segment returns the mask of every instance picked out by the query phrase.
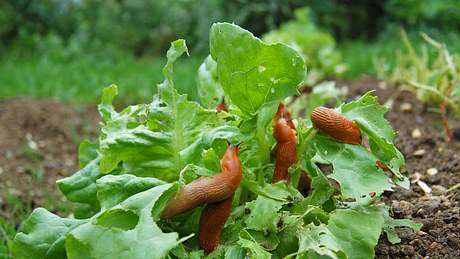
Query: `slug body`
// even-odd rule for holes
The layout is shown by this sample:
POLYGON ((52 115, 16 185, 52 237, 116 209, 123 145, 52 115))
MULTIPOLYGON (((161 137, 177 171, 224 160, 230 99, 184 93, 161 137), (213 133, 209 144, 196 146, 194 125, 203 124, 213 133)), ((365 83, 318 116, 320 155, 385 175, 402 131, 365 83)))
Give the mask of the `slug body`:
POLYGON ((241 163, 237 155, 239 150, 237 146, 229 145, 225 154, 220 162, 222 171, 218 174, 208 177, 202 177, 182 187, 175 196, 168 203, 161 216, 164 219, 172 218, 176 215, 180 214, 206 203, 215 203, 226 199, 232 196, 234 192, 239 185, 242 177, 242 170, 241 163))
POLYGON ((313 124, 313 127, 326 134, 330 136, 339 142, 351 144, 361 144, 361 133, 359 128, 356 123, 348 119, 339 113, 338 113, 331 109, 324 107, 318 107, 313 110, 311 115, 311 119, 313 124))
POLYGON ((277 142, 275 153, 276 153, 275 170, 272 179, 272 184, 282 180, 289 180, 289 175, 288 170, 291 165, 297 162, 297 155, 296 151, 297 139, 295 129, 290 113, 286 109, 283 104, 280 104, 277 112, 274 119, 274 136, 277 142))
POLYGON ((204 250, 206 254, 211 252, 216 249, 219 244, 222 230, 227 220, 230 215, 232 206, 233 195, 232 195, 226 199, 219 202, 215 203, 208 204, 201 214, 199 229, 199 233, 198 237, 199 239, 200 245, 204 250))

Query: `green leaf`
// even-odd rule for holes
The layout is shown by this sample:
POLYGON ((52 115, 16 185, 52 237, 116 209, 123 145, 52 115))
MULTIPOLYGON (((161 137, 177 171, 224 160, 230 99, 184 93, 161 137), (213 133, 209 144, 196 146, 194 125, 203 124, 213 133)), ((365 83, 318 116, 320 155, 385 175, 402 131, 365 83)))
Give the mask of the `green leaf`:
POLYGON ((66 258, 64 243, 65 237, 69 231, 86 222, 86 220, 70 219, 61 218, 42 208, 37 208, 32 213, 22 225, 19 232, 14 239, 12 250, 14 258, 23 259, 37 258, 58 259, 66 258))
POLYGON ((138 177, 131 175, 125 174, 127 175, 107 175, 101 178, 96 181, 97 187, 97 197, 100 202, 101 206, 103 210, 107 209, 123 201, 127 198, 135 194, 149 189, 153 187, 165 184, 165 182, 155 178, 145 177, 138 177))
POLYGON ((177 180, 180 171, 188 164, 198 164, 202 158, 203 150, 210 148, 218 138, 235 142, 235 137, 239 132, 237 128, 229 126, 213 111, 204 109, 198 103, 187 100, 187 96, 178 94, 174 87, 173 74, 173 64, 187 49, 183 40, 173 42, 167 55, 168 61, 163 70, 165 78, 164 82, 158 86, 158 93, 150 105, 138 105, 128 107, 120 113, 115 114, 105 122, 100 139, 100 151, 102 158, 100 165, 102 173, 109 173, 115 169, 121 164, 121 172, 141 176, 155 177, 167 181, 177 180))
POLYGON ((376 167, 376 159, 364 146, 339 143, 326 136, 318 134, 313 140, 313 144, 321 158, 331 163, 333 167, 333 172, 329 177, 335 180, 339 183, 342 194, 344 198, 354 198, 357 200, 365 198, 370 192, 374 192, 378 195, 382 194, 385 190, 391 190, 392 185, 390 183, 387 176, 381 170, 376 167))
POLYGON ((225 93, 231 99, 232 103, 239 107, 244 113, 254 114, 264 103, 274 101, 279 101, 297 92, 297 87, 303 79, 305 75, 305 68, 304 61, 297 52, 283 44, 267 44, 255 37, 250 32, 245 30, 234 24, 222 23, 217 23, 212 26, 210 34, 210 49, 212 57, 217 63, 217 71, 219 79, 225 93))
POLYGON ((322 224, 318 226, 311 224, 306 227, 301 229, 298 234, 299 242, 299 253, 303 253, 314 252, 320 255, 325 255, 334 258, 354 258, 359 259, 374 258, 374 247, 376 246, 384 224, 384 219, 379 208, 375 207, 356 207, 351 209, 339 209, 332 213, 329 220, 328 225, 322 224))
POLYGON ((423 225, 424 224, 414 222, 408 219, 395 219, 390 216, 388 207, 386 206, 380 206, 384 220, 384 230, 387 236, 388 240, 391 244, 396 244, 400 242, 401 240, 395 230, 395 228, 400 227, 405 227, 413 229, 415 231, 419 231, 423 225))
POLYGON ((85 140, 79 145, 78 154, 79 164, 80 168, 84 167, 93 160, 97 158, 98 154, 97 153, 98 144, 90 142, 91 141, 85 140))
POLYGON ((104 87, 101 98, 101 102, 98 106, 98 109, 103 121, 107 121, 111 119, 116 113, 116 112, 112 104, 113 100, 118 93, 118 89, 116 85, 111 85, 105 88, 104 87))
POLYGON ((248 229, 263 231, 269 231, 276 232, 277 224, 280 219, 280 215, 278 212, 283 205, 295 200, 302 196, 295 190, 290 190, 291 186, 288 186, 284 183, 281 182, 274 185, 269 184, 265 186, 259 195, 256 200, 246 203, 246 207, 251 211, 245 221, 248 229))
POLYGON ((175 232, 167 233, 163 233, 160 228, 156 225, 152 216, 152 210, 162 194, 173 186, 169 184, 164 184, 136 194, 130 197, 119 204, 111 208, 96 216, 89 222, 73 229, 69 234, 66 240, 66 250, 69 259, 80 258, 92 258, 96 259, 109 258, 164 258, 169 252, 173 248, 179 243, 178 236, 175 232))
POLYGON ((100 158, 97 157, 80 170, 71 176, 58 180, 57 183, 58 187, 61 191, 70 201, 78 203, 79 207, 78 206, 73 215, 77 218, 89 218, 100 210, 100 206, 96 194, 97 193, 96 180, 102 176, 99 169, 99 164, 100 158))
POLYGON ((131 175, 116 176, 110 175, 97 180, 98 196, 104 206, 102 211, 87 220, 65 219, 54 215, 44 209, 36 209, 25 222, 21 230, 17 235, 13 245, 15 254, 20 258, 120 258, 164 258, 172 248, 189 237, 178 240, 178 234, 174 232, 165 233, 154 223, 159 219, 159 215, 172 195, 177 191, 178 185, 166 184, 156 179, 139 178, 131 175))
POLYGON ((306 199, 306 204, 320 206, 330 199, 333 194, 335 190, 330 184, 328 179, 318 167, 312 160, 312 154, 310 151, 314 151, 312 149, 307 153, 310 153, 306 155, 302 156, 301 164, 302 162, 304 171, 311 177, 311 190, 312 188, 311 194, 306 199))
POLYGON ((246 249, 247 252, 247 256, 250 258, 267 259, 271 258, 271 254, 263 249, 253 238, 248 232, 243 230, 240 234, 240 238, 237 243, 242 247, 246 249))
POLYGON ((400 167, 405 163, 403 155, 399 151, 393 144, 395 133, 389 123, 384 117, 384 115, 389 109, 379 104, 376 96, 372 96, 370 91, 358 99, 349 103, 341 105, 340 108, 341 112, 348 118, 355 121, 358 125, 361 131, 367 134, 372 152, 381 161, 387 164, 400 181, 404 180, 404 176, 400 173, 400 167))
POLYGON ((197 87, 198 95, 200 99, 200 103, 205 107, 210 109, 214 109, 217 105, 217 104, 221 102, 224 95, 223 89, 218 80, 217 69, 217 64, 209 54, 204 61, 200 66, 198 70, 197 80, 198 82, 197 87))

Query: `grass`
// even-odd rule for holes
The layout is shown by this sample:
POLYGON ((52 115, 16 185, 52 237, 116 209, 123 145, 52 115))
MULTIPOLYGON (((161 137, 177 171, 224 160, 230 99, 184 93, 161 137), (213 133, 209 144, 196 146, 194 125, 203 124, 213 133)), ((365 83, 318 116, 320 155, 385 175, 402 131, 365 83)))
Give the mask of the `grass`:
MULTIPOLYGON (((27 183, 28 187, 26 193, 19 195, 18 190, 14 190, 8 187, 3 186, 2 193, 0 196, 4 198, 3 202, 6 206, 5 214, 0 214, 0 259, 7 259, 12 258, 11 251, 12 242, 17 232, 21 222, 23 222, 32 212, 35 206, 34 202, 35 190, 37 190, 38 186, 46 186, 46 179, 44 179, 42 166, 38 165, 38 169, 31 171, 27 178, 27 183)), ((71 213, 73 205, 66 200, 61 194, 55 194, 47 191, 43 193, 44 197, 43 206, 48 210, 59 214, 65 216, 71 213)))
MULTIPOLYGON (((372 42, 358 41, 350 41, 338 44, 338 50, 342 53, 343 58, 349 69, 347 71, 344 75, 344 78, 349 79, 355 79, 364 74, 376 76, 376 73, 373 61, 374 58, 384 57, 389 66, 396 66, 396 50, 404 48, 399 31, 400 30, 395 28, 384 33, 376 40, 372 42)), ((420 45, 426 43, 420 35, 420 32, 424 31, 438 41, 446 43, 451 53, 460 53, 460 34, 453 32, 442 33, 435 30, 424 30, 422 29, 419 31, 408 32, 409 40, 413 43, 416 50, 420 50, 420 45)))
MULTIPOLYGON (((130 103, 149 100, 156 90, 156 85, 163 81, 162 69, 166 60, 162 58, 152 58, 134 59, 130 57, 110 58, 98 58, 88 55, 68 60, 56 60, 46 57, 19 58, 15 57, 6 58, 0 61, 0 99, 4 99, 19 96, 29 96, 41 98, 50 98, 77 103, 98 103, 101 89, 111 84, 118 84, 120 91, 120 98, 125 102, 130 103)), ((180 92, 189 94, 191 99, 196 99, 195 80, 196 71, 204 58, 198 57, 185 57, 177 64, 175 73, 176 85, 180 92)))

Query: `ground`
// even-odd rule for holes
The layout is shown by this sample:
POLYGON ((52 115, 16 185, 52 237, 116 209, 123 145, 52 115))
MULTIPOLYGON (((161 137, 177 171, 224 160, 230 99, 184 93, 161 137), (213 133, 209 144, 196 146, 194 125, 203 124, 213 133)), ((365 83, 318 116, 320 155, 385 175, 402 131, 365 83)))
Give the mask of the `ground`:
MULTIPOLYGON (((409 190, 397 189, 384 195, 383 201, 392 208, 393 216, 397 218, 409 218, 424 224, 420 232, 405 229, 398 231, 403 241, 397 245, 390 245, 385 236, 381 236, 376 252, 376 258, 460 258, 460 187, 460 142, 459 138, 448 144, 438 114, 415 99, 413 95, 407 92, 396 92, 394 88, 368 77, 364 77, 357 81, 341 81, 338 86, 346 86, 349 91, 348 98, 351 99, 372 89, 377 89, 376 93, 382 103, 393 99, 392 108, 387 117, 397 132, 396 144, 405 155, 407 162, 405 170, 413 182, 409 190), (428 195, 421 187, 424 182, 432 190, 428 195)), ((20 98, 0 101, 0 216, 9 223, 1 222, 10 238, 22 219, 35 207, 43 206, 56 213, 64 215, 70 211, 70 207, 56 188, 55 181, 78 170, 77 156, 77 145, 84 137, 95 138, 98 125, 98 117, 95 106, 75 108, 71 105, 57 102, 20 98)))
POLYGON ((392 109, 388 113, 386 117, 397 132, 396 145, 404 154, 406 158, 406 168, 407 174, 412 181, 419 179, 428 185, 433 191, 427 195, 417 183, 412 183, 410 190, 398 189, 390 193, 386 193, 383 200, 392 208, 394 218, 409 218, 424 225, 421 230, 415 233, 407 229, 398 231, 402 240, 400 244, 392 245, 388 242, 385 236, 381 236, 376 252, 376 258, 460 258, 460 189, 458 185, 460 181, 460 141, 458 137, 451 143, 447 143, 439 114, 435 112, 430 112, 431 109, 423 105, 409 92, 396 92, 395 88, 367 77, 364 77, 357 81, 340 83, 347 86, 349 90, 349 98, 355 97, 375 88, 379 99, 382 103, 387 102, 389 98, 393 99, 392 109))

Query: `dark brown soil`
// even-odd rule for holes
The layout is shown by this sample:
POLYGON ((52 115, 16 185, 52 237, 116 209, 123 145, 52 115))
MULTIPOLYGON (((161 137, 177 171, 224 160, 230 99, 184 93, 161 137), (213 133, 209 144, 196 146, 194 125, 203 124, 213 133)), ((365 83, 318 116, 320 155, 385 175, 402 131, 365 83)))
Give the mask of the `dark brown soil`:
POLYGON ((21 214, 26 210, 23 206, 34 208, 40 206, 51 207, 63 198, 56 189, 55 181, 61 177, 70 175, 78 169, 77 155, 78 143, 86 136, 93 136, 98 124, 98 117, 95 107, 77 109, 59 102, 38 100, 27 98, 19 98, 0 101, 0 216, 9 221, 20 221, 21 214))
MULTIPOLYGON (((398 230, 402 243, 392 246, 383 234, 380 240, 376 251, 376 258, 460 258, 460 188, 449 189, 460 183, 460 140, 456 139, 453 143, 447 145, 439 114, 422 105, 411 93, 403 92, 397 93, 393 87, 384 85, 371 78, 365 77, 357 81, 339 83, 340 86, 348 85, 350 99, 375 88, 381 102, 386 102, 389 98, 394 100, 392 108, 387 117, 397 132, 396 144, 405 155, 407 162, 406 168, 407 174, 412 180, 419 179, 431 187, 432 193, 426 194, 416 182, 412 184, 410 190, 398 189, 391 193, 387 193, 383 199, 392 209, 394 218, 410 218, 425 225, 418 233, 407 229, 398 230), (429 168, 436 168, 437 174, 427 174, 429 168), (417 128, 421 136, 412 137, 413 132, 417 128)), ((62 197, 56 189, 55 180, 68 175, 77 170, 77 144, 82 140, 82 136, 93 136, 97 127, 98 116, 94 106, 78 110, 62 103, 24 99, 15 99, 0 102, 0 217, 5 217, 9 220, 14 220, 15 215, 11 196, 32 201, 31 207, 45 206, 50 209, 49 199, 54 202, 62 197), (31 187, 32 183, 41 185, 31 187)))
POLYGON ((391 193, 387 193, 384 198, 385 203, 391 207, 395 218, 409 218, 424 225, 420 231, 416 232, 406 229, 398 231, 402 240, 400 244, 392 245, 388 242, 386 236, 382 235, 376 250, 376 258, 460 258, 460 188, 448 190, 460 182, 460 142, 457 138, 451 144, 446 143, 445 133, 441 123, 440 115, 417 100, 411 93, 403 91, 398 93, 394 88, 367 77, 364 77, 357 81, 339 83, 343 85, 347 85, 349 89, 349 98, 353 98, 375 88, 381 102, 386 102, 389 98, 394 99, 392 109, 388 112, 387 117, 397 132, 396 145, 405 154, 407 175, 413 180, 419 179, 425 183, 433 190, 427 195, 417 183, 412 183, 410 190, 398 189, 391 193), (418 130, 422 134, 413 136, 413 131, 418 130))

